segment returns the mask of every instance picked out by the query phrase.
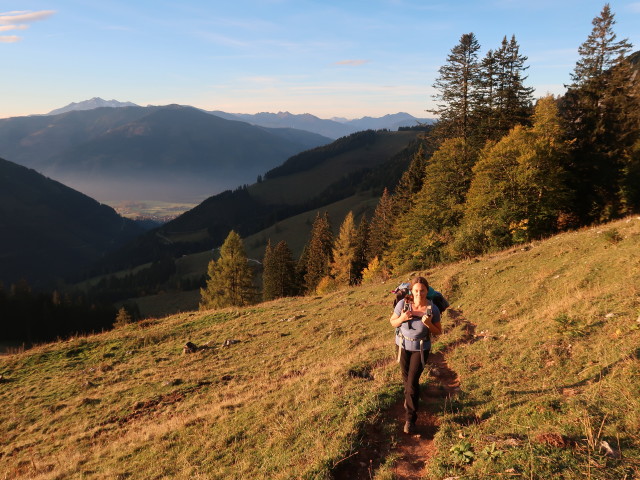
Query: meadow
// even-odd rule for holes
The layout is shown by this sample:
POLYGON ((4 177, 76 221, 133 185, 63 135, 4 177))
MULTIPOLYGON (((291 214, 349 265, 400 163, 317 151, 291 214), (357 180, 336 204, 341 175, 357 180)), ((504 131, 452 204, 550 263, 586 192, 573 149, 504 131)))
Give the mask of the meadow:
MULTIPOLYGON (((134 323, 108 332, 40 346, 0 359, 0 424, 0 478, 23 479, 296 478, 327 479, 368 441, 366 433, 373 424, 388 424, 388 410, 402 398, 400 375, 394 356, 390 290, 417 271, 400 276, 319 296, 287 298, 243 308, 188 312, 134 323), (187 341, 201 347, 193 354, 182 353, 187 341)), ((437 450, 426 467, 426 478, 639 479, 640 470, 640 217, 629 217, 613 223, 566 233, 508 250, 441 266, 422 273, 449 298, 452 307, 443 317, 445 331, 434 344, 434 351, 442 352, 460 380, 459 394, 429 403, 439 421, 434 441, 437 450)), ((389 448, 379 452, 370 476, 379 480, 393 478, 400 426, 390 425, 383 430, 389 448)), ((422 376, 426 388, 436 382, 431 375, 422 376)))

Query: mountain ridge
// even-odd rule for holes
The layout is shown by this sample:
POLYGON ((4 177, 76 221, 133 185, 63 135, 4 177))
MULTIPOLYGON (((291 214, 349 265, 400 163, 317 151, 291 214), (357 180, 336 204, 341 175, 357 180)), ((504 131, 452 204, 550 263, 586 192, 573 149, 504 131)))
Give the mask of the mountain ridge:
POLYGON ((0 229, 3 233, 0 237, 0 281, 8 285, 23 278, 31 285, 47 285, 69 274, 76 273, 92 264, 104 255, 127 241, 143 233, 143 229, 134 222, 118 215, 112 208, 60 183, 45 177, 34 170, 0 158, 0 229))
POLYGON ((331 139, 305 131, 288 129, 268 129, 237 120, 225 120, 189 106, 170 105, 158 107, 126 107, 71 111, 52 116, 18 117, 0 120, 0 156, 38 171, 104 202, 140 200, 184 201, 193 202, 229 188, 254 181, 258 175, 283 162, 290 156, 313 147, 329 143, 331 139))
POLYGON ((121 102, 114 99, 110 100, 105 100, 99 97, 94 97, 90 99, 78 102, 73 102, 63 107, 52 110, 45 115, 49 116, 69 112, 69 111, 88 110, 104 107, 115 108, 131 106, 138 106, 137 104, 130 102, 121 102))

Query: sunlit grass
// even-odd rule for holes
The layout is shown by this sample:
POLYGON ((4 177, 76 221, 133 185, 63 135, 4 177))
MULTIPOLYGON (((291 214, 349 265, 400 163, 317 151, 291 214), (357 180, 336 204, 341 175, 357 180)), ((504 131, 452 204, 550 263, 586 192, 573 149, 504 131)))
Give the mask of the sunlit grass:
MULTIPOLYGON (((185 313, 126 326, 110 332, 42 346, 0 359, 0 402, 0 478, 37 479, 112 478, 330 478, 333 466, 359 447, 363 425, 379 420, 398 397, 400 376, 393 356, 393 333, 387 321, 391 311, 391 290, 403 277, 385 283, 342 290, 327 296, 283 299, 250 307, 185 313), (181 352, 187 340, 204 347, 192 355, 181 352), (224 348, 225 340, 240 340, 224 348)), ((446 352, 448 365, 461 377, 461 394, 436 405, 441 427, 434 440, 438 450, 427 467, 430 477, 497 478, 636 479, 640 471, 640 219, 630 218, 606 226, 578 231, 485 257, 440 267, 424 273, 432 283, 448 296, 458 316, 444 315, 445 332, 433 349, 446 352), (466 321, 475 325, 475 337, 469 340, 466 321), (612 457, 603 450, 603 441, 615 451, 612 457), (615 228, 615 242, 603 233, 615 228)), ((394 454, 382 460, 376 479, 392 478, 394 454)))

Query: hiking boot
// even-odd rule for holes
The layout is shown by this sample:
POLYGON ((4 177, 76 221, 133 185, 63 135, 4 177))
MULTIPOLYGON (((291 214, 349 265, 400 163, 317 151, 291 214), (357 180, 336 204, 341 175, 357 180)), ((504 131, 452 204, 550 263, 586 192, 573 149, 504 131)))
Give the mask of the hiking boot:
POLYGON ((403 430, 405 434, 414 434, 416 430, 415 424, 411 422, 407 421, 408 422, 405 422, 403 430))

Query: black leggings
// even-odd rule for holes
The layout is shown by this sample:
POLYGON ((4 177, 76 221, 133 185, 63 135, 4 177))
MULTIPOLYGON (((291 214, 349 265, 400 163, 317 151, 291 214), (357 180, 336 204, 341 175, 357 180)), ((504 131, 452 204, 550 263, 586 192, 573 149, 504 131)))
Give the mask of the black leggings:
MULTIPOLYGON (((419 403, 420 386, 419 381, 424 368, 422 364, 421 351, 408 351, 401 348, 400 363, 404 384, 404 388, 406 421, 415 423, 417 419, 417 414, 419 403)), ((424 357, 425 365, 430 350, 424 350, 424 357)))

